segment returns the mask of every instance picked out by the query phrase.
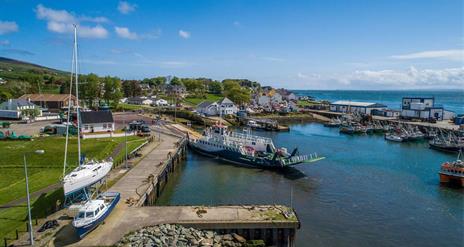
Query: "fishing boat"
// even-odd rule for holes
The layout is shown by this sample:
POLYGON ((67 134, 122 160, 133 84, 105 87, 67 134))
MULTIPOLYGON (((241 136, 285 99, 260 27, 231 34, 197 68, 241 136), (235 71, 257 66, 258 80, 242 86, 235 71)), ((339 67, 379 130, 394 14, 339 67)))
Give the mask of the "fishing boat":
POLYGON ((120 193, 116 192, 106 192, 99 195, 96 199, 88 200, 85 204, 81 205, 77 208, 78 212, 74 218, 72 224, 76 231, 79 238, 83 238, 85 236, 94 229, 105 220, 112 211, 120 199, 120 193))
POLYGON ((445 152, 458 153, 460 152, 460 150, 464 149, 464 139, 461 138, 463 137, 457 137, 451 133, 450 132, 446 138, 443 134, 434 138, 434 139, 429 142, 429 147, 436 150, 445 152))
POLYGON ((403 142, 404 140, 404 138, 397 134, 393 133, 386 133, 385 136, 385 140, 396 142, 403 142))
POLYGON ((329 127, 333 128, 336 127, 340 127, 342 123, 342 121, 338 118, 333 118, 335 119, 330 119, 330 121, 329 122, 324 124, 325 127, 329 127))
MULTIPOLYGON (((66 133, 65 150, 63 168, 63 185, 65 198, 71 197, 72 194, 80 192, 90 186, 100 181, 108 174, 112 167, 113 163, 111 159, 103 161, 90 160, 86 160, 81 153, 80 128, 80 122, 79 89, 77 51, 77 31, 75 27, 74 32, 73 69, 71 73, 70 89, 69 94, 72 95, 72 87, 74 82, 76 97, 76 105, 74 106, 76 114, 76 122, 78 150, 78 159, 79 163, 77 167, 67 174, 66 175, 68 146, 69 140, 69 124, 66 124, 66 133)), ((67 123, 71 123, 70 118, 72 114, 71 109, 72 102, 71 101, 72 97, 69 97, 67 119, 67 123)))
POLYGON ((446 162, 441 165, 441 168, 439 174, 441 183, 450 183, 455 182, 462 187, 464 187, 464 161, 461 160, 462 150, 460 150, 457 160, 453 162, 446 162))
POLYGON ((191 149, 201 154, 219 159, 236 164, 261 168, 276 169, 281 169, 303 163, 314 162, 323 159, 316 154, 306 155, 298 155, 298 150, 296 147, 292 153, 288 153, 286 148, 276 148, 272 139, 246 133, 241 133, 228 130, 227 126, 218 123, 204 130, 203 134, 199 139, 189 137, 189 145, 191 149))

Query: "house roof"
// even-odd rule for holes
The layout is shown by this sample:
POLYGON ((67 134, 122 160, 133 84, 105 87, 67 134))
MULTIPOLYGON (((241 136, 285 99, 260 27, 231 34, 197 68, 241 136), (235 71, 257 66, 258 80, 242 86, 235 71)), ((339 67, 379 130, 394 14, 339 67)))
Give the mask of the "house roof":
POLYGON ((213 104, 214 103, 216 102, 204 101, 202 102, 196 107, 200 108, 204 108, 209 106, 213 104))
POLYGON ((220 102, 219 100, 219 104, 234 104, 234 102, 233 102, 229 99, 226 97, 224 97, 220 102))
POLYGON ((113 117, 111 111, 89 111, 87 112, 80 112, 81 123, 83 124, 98 123, 107 123, 114 122, 113 117))
POLYGON ((386 105, 375 103, 367 102, 363 102, 349 101, 340 100, 334 102, 330 104, 333 105, 339 105, 348 106, 365 107, 386 107, 386 105))
POLYGON ((15 110, 19 107, 28 106, 38 107, 38 106, 27 100, 21 99, 11 99, 9 100, 4 102, 0 104, 0 109, 9 110, 15 110))
MULTIPOLYGON (((69 100, 69 94, 23 94, 19 99, 35 101, 54 102, 60 102, 69 100)), ((73 95, 72 94, 72 99, 74 100, 77 98, 73 95)))

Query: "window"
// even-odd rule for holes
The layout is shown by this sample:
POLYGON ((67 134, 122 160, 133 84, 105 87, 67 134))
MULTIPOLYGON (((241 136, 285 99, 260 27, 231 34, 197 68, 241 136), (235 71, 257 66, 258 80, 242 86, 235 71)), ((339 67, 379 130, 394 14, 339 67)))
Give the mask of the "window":
POLYGON ((103 210, 104 209, 104 205, 103 204, 100 206, 100 210, 103 210))
POLYGON ((78 219, 81 219, 85 217, 85 212, 79 212, 77 216, 78 219))
POLYGON ((99 215, 98 214, 100 210, 100 209, 97 208, 95 212, 95 215, 99 215))
POLYGON ((94 216, 94 212, 86 212, 86 218, 93 217, 94 216))

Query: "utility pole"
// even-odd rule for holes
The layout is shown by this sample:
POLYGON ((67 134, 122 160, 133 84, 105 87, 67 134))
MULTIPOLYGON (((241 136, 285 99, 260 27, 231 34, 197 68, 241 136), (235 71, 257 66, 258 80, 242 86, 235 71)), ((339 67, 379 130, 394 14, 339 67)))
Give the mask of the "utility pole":
POLYGON ((27 203, 28 213, 29 227, 29 231, 30 245, 32 246, 34 245, 33 232, 31 214, 30 197, 29 193, 29 189, 28 176, 27 169, 26 154, 24 154, 24 168, 26 184, 27 203))
POLYGON ((127 171, 128 167, 127 160, 128 159, 127 146, 127 130, 125 122, 125 119, 123 119, 124 130, 125 138, 125 167, 127 171))

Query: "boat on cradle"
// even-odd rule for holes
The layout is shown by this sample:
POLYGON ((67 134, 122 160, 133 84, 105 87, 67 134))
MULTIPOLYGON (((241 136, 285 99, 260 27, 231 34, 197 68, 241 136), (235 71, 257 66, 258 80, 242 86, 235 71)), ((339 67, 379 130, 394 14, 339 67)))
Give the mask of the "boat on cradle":
POLYGON ((63 185, 65 196, 67 196, 79 191, 85 188, 95 184, 105 178, 111 169, 113 164, 112 160, 110 159, 104 161, 95 161, 91 160, 82 164, 66 175, 63 180, 63 185))
POLYGON ((201 154, 211 157, 217 158, 231 163, 259 168, 274 169, 281 169, 303 163, 315 162, 325 157, 320 157, 316 154, 306 155, 297 155, 299 149, 295 148, 292 153, 288 153, 286 148, 276 148, 273 143, 272 139, 264 137, 249 134, 230 131, 221 124, 217 124, 204 130, 203 134, 199 139, 189 138, 189 147, 193 150, 201 154))
POLYGON ((79 238, 83 238, 85 236, 94 229, 105 220, 114 208, 120 199, 120 193, 116 192, 105 192, 101 194, 94 200, 89 200, 84 204, 77 207, 78 213, 74 218, 72 224, 78 234, 79 238))
POLYGON ((385 136, 385 140, 396 142, 403 142, 404 140, 404 138, 399 135, 392 133, 386 133, 385 136))
MULTIPOLYGON (((68 146, 69 140, 69 130, 70 124, 66 124, 66 137, 63 168, 63 179, 62 179, 65 197, 65 203, 68 204, 75 200, 88 199, 88 196, 86 190, 89 186, 93 185, 105 178, 111 169, 113 164, 111 159, 104 161, 86 160, 81 153, 80 128, 81 119, 80 118, 79 93, 79 89, 77 51, 77 30, 75 27, 74 34, 74 44, 72 66, 70 86, 69 94, 71 95, 73 85, 75 85, 76 101, 76 105, 74 106, 76 114, 76 122, 78 150, 78 159, 79 163, 77 167, 67 174, 66 175, 68 146)), ((72 114, 71 109, 72 102, 71 101, 72 97, 69 97, 67 117, 67 123, 71 123, 70 118, 72 114)))
POLYGON ((441 183, 448 183, 457 182, 458 186, 464 187, 464 161, 461 160, 462 150, 458 153, 458 157, 456 161, 452 162, 446 162, 441 165, 441 168, 439 174, 441 183))

